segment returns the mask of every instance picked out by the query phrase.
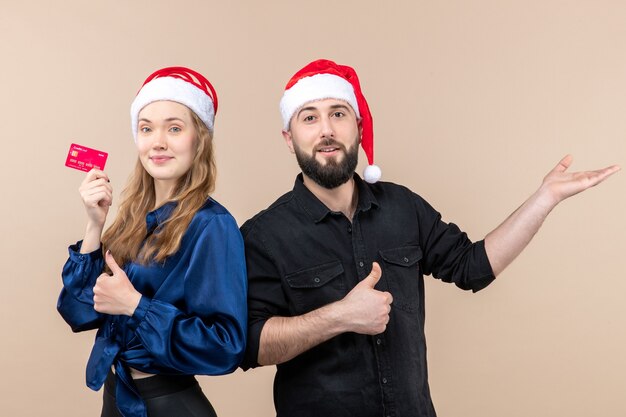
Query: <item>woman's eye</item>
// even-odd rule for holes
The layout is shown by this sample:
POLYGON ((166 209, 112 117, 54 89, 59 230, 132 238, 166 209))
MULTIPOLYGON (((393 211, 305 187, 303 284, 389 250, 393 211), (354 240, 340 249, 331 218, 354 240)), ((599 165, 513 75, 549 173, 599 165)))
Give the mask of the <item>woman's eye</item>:
POLYGON ((150 132, 150 128, 146 126, 142 127, 141 126, 140 130, 142 133, 146 133, 150 132))
POLYGON ((179 127, 173 126, 175 127, 171 127, 170 130, 171 132, 176 133, 181 132, 181 129, 179 127))

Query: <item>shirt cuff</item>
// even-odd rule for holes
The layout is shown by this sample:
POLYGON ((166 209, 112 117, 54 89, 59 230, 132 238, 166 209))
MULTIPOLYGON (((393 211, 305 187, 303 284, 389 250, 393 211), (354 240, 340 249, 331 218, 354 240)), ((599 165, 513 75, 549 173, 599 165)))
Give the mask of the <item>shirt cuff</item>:
POLYGON ((248 326, 248 336, 246 346, 246 350, 244 358, 240 366, 245 371, 251 368, 255 368, 259 366, 258 360, 258 356, 260 341, 261 332, 267 320, 268 319, 261 319, 263 320, 256 321, 248 326))
POLYGON ((475 243, 478 269, 476 276, 471 282, 471 288, 474 293, 483 289, 496 279, 486 252, 484 240, 482 240, 475 243))
POLYGON ((95 261, 99 260, 103 258, 102 249, 102 245, 97 249, 91 252, 87 253, 79 253, 82 246, 82 239, 75 244, 71 245, 68 248, 70 260, 77 263, 84 263, 88 261, 95 261))
POLYGON ((135 331, 136 329, 143 320, 151 304, 151 300, 146 297, 142 295, 139 303, 133 314, 129 320, 128 319, 127 325, 130 330, 135 331))

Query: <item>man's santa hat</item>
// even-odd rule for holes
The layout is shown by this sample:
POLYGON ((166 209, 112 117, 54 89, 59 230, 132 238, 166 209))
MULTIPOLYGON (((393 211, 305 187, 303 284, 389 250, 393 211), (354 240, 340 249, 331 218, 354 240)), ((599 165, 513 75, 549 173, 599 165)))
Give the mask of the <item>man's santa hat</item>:
POLYGON ((290 122, 293 115, 308 102, 330 98, 344 100, 350 105, 361 120, 362 130, 361 145, 367 157, 369 165, 365 168, 364 179, 371 184, 377 182, 381 176, 381 171, 379 167, 373 164, 374 160, 373 143, 373 123, 371 114, 366 100, 362 93, 357 74, 352 67, 337 64, 329 60, 320 59, 310 63, 295 74, 286 85, 284 93, 280 103, 280 108, 283 121, 283 130, 289 130, 290 122))
POLYGON ((185 67, 168 67, 156 71, 146 79, 131 105, 131 119, 132 131, 135 141, 137 140, 138 116, 141 110, 150 103, 157 101, 173 101, 185 105, 190 109, 202 120, 209 130, 213 133, 214 121, 218 106, 217 95, 211 83, 202 75, 197 72, 185 67))

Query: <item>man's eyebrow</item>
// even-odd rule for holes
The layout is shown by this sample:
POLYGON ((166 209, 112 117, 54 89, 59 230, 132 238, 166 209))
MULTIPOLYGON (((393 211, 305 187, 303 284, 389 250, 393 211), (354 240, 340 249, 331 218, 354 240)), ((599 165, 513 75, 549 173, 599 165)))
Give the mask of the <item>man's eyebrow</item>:
POLYGON ((318 109, 314 106, 306 106, 308 107, 304 107, 299 110, 296 116, 296 118, 304 111, 317 111, 318 109))
MULTIPOLYGON (((304 107, 299 110, 296 116, 297 117, 299 116, 301 112, 306 111, 319 111, 318 107, 312 106, 306 106, 308 107, 304 107)), ((342 109, 349 110, 349 109, 347 104, 335 104, 330 106, 330 109, 334 110, 338 109, 342 109)))
POLYGON ((342 109, 349 110, 348 107, 348 105, 344 104, 336 104, 329 107, 332 109, 342 109))

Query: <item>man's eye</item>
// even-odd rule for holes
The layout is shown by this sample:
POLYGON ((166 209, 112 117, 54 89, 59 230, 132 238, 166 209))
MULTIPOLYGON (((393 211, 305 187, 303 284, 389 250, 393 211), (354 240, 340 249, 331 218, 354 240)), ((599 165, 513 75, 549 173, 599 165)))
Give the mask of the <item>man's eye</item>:
POLYGON ((307 116, 305 116, 304 119, 305 122, 310 122, 316 119, 315 118, 315 117, 311 115, 307 116))
POLYGON ((337 111, 333 113, 333 117, 340 118, 345 116, 345 114, 344 113, 340 111, 337 111))

